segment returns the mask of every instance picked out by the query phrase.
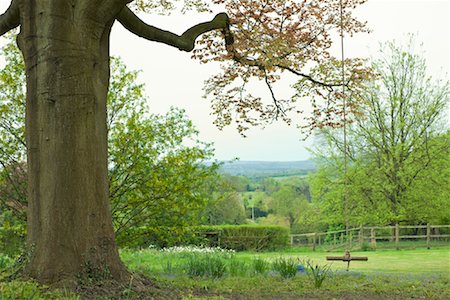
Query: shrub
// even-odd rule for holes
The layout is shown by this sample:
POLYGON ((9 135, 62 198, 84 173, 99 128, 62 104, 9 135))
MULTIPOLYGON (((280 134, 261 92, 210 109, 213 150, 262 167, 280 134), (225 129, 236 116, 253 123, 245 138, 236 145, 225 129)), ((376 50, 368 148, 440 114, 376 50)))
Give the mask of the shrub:
POLYGON ((14 259, 13 259, 8 256, 6 256, 0 255, 0 271, 7 268, 12 266, 14 262, 14 259))
POLYGON ((7 211, 0 216, 0 252, 9 256, 16 256, 23 252, 24 247, 25 243, 26 231, 26 227, 24 222, 14 217, 11 213, 7 211))
POLYGON ((233 249, 237 251, 252 251, 275 250, 286 248, 289 244, 289 229, 284 227, 278 226, 240 225, 222 225, 218 226, 205 226, 197 227, 197 239, 205 241, 211 246, 219 246, 223 248, 233 249))

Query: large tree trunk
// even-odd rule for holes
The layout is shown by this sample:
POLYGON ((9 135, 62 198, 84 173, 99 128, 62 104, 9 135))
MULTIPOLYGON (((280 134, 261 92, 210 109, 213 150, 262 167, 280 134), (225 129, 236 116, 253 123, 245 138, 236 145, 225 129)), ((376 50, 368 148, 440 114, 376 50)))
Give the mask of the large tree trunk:
POLYGON ((26 273, 42 282, 55 282, 85 275, 107 277, 122 281, 129 275, 119 258, 115 243, 108 198, 107 160, 106 100, 109 78, 109 33, 116 13, 112 7, 112 1, 35 1, 21 1, 21 31, 17 40, 25 59, 27 82, 26 134, 28 149, 29 182, 28 239, 31 257, 26 273), (99 2, 110 5, 108 15, 99 2))

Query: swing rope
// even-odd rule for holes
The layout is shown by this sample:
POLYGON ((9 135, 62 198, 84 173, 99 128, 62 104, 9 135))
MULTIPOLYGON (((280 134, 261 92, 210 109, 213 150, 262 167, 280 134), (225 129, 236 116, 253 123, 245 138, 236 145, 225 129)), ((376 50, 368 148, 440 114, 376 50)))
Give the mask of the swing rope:
POLYGON ((347 113, 346 108, 345 85, 345 69, 344 36, 343 13, 343 4, 342 0, 338 3, 340 4, 340 27, 341 49, 341 57, 342 87, 343 109, 343 131, 344 137, 343 135, 344 151, 344 177, 343 188, 345 211, 345 230, 347 243, 349 238, 349 231, 348 208, 348 196, 347 183, 348 185, 347 178, 347 163, 348 165, 347 156, 347 113))
POLYGON ((340 25, 341 47, 341 57, 342 85, 343 125, 344 163, 344 172, 343 191, 345 210, 345 222, 346 244, 346 248, 344 256, 327 256, 326 259, 331 261, 335 261, 335 260, 347 262, 347 271, 349 271, 350 263, 352 260, 359 261, 366 261, 369 259, 366 257, 357 257, 351 256, 350 251, 351 240, 349 240, 349 214, 348 187, 347 171, 348 160, 347 137, 347 113, 346 109, 347 101, 345 93, 346 92, 345 85, 345 66, 344 43, 343 4, 343 0, 339 0, 340 10, 340 25))

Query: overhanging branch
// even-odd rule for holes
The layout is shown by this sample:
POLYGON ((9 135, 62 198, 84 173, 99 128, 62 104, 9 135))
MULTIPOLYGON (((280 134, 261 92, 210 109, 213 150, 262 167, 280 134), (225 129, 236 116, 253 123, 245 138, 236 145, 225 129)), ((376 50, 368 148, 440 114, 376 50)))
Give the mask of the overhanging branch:
POLYGON ((126 7, 118 14, 117 19, 125 28, 139 36, 148 40, 159 42, 172 46, 184 51, 188 52, 193 50, 195 41, 200 35, 209 31, 217 29, 225 29, 228 25, 228 16, 224 13, 216 15, 212 21, 198 24, 188 29, 180 36, 171 32, 163 30, 147 24, 137 17, 129 8, 126 7))
MULTIPOLYGON (((239 54, 234 46, 234 36, 228 24, 222 31, 225 41, 225 46, 230 58, 239 63, 245 65, 258 68, 263 71, 266 71, 266 66, 261 62, 255 59, 250 59, 239 54)), ((318 80, 307 74, 305 74, 294 69, 280 64, 276 64, 275 66, 279 68, 290 72, 291 73, 304 78, 308 80, 317 85, 323 86, 325 89, 331 90, 335 87, 342 86, 343 83, 329 83, 318 80)), ((344 83, 345 87, 349 84, 344 83)), ((289 55, 290 53, 286 54, 289 55)))
POLYGON ((9 7, 4 14, 0 15, 0 36, 4 35, 4 34, 20 25, 20 16, 19 12, 18 1, 17 0, 13 0, 10 5, 9 7))

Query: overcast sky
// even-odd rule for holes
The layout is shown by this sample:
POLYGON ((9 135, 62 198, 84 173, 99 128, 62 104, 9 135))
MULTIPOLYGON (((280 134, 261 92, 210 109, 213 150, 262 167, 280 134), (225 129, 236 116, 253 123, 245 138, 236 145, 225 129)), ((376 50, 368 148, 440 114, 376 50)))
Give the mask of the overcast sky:
MULTIPOLYGON (((282 124, 272 124, 264 129, 254 128, 249 131, 246 138, 242 138, 232 125, 222 131, 217 130, 212 123, 214 119, 210 114, 210 107, 208 101, 202 98, 203 82, 218 71, 217 65, 202 65, 190 58, 190 54, 179 51, 173 48, 144 40, 126 31, 120 24, 116 23, 111 36, 111 54, 121 57, 130 68, 142 70, 140 79, 146 86, 151 112, 164 113, 172 106, 184 108, 189 116, 200 131, 200 140, 215 143, 216 159, 227 160, 238 157, 242 160, 286 161, 307 159, 311 156, 305 148, 312 145, 313 139, 302 142, 298 129, 282 124)), ((448 0, 370 0, 359 8, 356 14, 362 20, 367 20, 369 27, 374 31, 370 34, 359 34, 345 41, 346 55, 350 56, 367 57, 375 55, 381 42, 393 40, 403 43, 408 33, 418 34, 418 41, 423 43, 429 71, 436 78, 448 78, 450 55, 450 28, 449 21, 450 9, 448 0)), ((149 24, 178 33, 199 22, 210 20, 212 15, 206 14, 173 15, 164 17, 148 15, 139 15, 149 24)), ((4 11, 11 1, 0 0, 0 11, 4 11)), ((285 89, 280 93, 291 93, 287 85, 285 89)))

